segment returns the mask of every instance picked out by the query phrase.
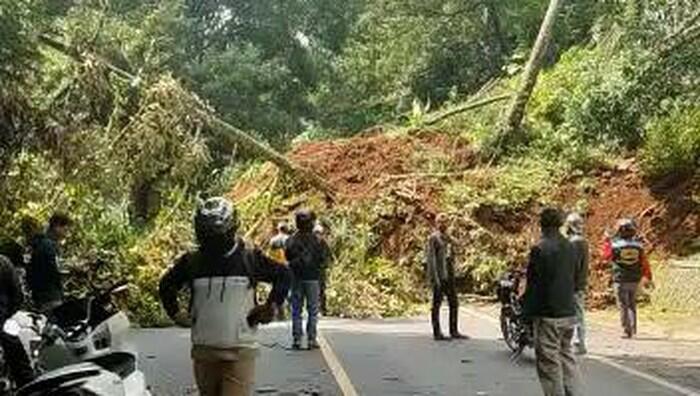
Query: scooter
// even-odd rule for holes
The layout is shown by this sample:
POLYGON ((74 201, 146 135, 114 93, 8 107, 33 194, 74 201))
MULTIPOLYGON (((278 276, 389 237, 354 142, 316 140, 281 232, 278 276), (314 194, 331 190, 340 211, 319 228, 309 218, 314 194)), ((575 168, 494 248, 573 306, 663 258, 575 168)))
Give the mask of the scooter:
POLYGON ((21 311, 5 322, 4 331, 19 337, 29 356, 35 371, 41 374, 37 379, 16 392, 16 396, 53 395, 119 395, 150 396, 143 373, 138 369, 136 353, 129 351, 124 339, 130 326, 129 318, 113 304, 113 296, 127 290, 127 283, 121 283, 103 290, 96 290, 85 297, 68 301, 52 311, 50 320, 42 315, 21 311))

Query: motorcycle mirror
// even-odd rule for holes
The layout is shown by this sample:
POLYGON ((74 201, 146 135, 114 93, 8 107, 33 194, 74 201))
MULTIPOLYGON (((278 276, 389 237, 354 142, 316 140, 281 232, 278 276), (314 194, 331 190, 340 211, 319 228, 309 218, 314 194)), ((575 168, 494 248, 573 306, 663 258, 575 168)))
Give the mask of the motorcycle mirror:
POLYGON ((126 292, 129 290, 128 284, 124 284, 122 285, 121 285, 112 290, 112 294, 118 294, 126 292))
POLYGON ((14 320, 10 319, 7 319, 3 326, 3 331, 7 334, 16 337, 18 336, 21 330, 19 323, 14 320))

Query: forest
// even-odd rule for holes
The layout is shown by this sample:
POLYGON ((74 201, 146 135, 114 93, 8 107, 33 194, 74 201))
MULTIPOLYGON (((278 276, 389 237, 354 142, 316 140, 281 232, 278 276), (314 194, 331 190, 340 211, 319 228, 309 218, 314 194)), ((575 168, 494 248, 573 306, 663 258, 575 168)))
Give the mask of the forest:
MULTIPOLYGON (((659 272, 676 262, 700 262, 700 6, 699 0, 253 0, 0 0, 0 237, 22 240, 22 224, 43 225, 56 210, 69 213, 76 222, 65 248, 70 283, 76 294, 86 287, 85 272, 96 259, 107 263, 87 277, 129 279, 133 289, 127 305, 129 314, 142 325, 167 324, 157 299, 158 278, 177 256, 193 245, 192 212, 198 197, 225 195, 233 200, 242 215, 241 234, 263 246, 277 222, 302 206, 313 207, 329 230, 335 258, 330 276, 329 307, 333 315, 357 317, 392 316, 413 312, 426 299, 422 252, 431 216, 447 212, 460 244, 459 276, 462 292, 489 295, 499 274, 510 266, 523 265, 528 246, 536 236, 534 214, 549 203, 587 214, 591 244, 597 244, 619 216, 637 216, 659 272)), ((698 309, 700 278, 691 286, 668 273, 650 299, 665 309, 698 309)), ((611 303, 606 268, 596 267, 590 303, 598 306, 611 303)))

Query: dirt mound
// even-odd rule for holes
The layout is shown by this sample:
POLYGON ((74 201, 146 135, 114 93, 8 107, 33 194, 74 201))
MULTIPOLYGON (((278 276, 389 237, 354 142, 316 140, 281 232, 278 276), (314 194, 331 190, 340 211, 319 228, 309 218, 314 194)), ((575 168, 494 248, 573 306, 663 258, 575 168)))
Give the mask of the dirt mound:
POLYGON ((587 203, 586 230, 591 249, 592 280, 591 278, 592 302, 597 306, 612 302, 609 289, 611 275, 608 263, 602 261, 600 248, 605 237, 612 234, 617 220, 623 217, 633 218, 637 221, 640 235, 644 241, 649 254, 663 260, 675 255, 686 254, 694 240, 700 236, 700 204, 692 197, 700 192, 700 178, 690 179, 674 183, 649 183, 641 177, 641 173, 632 161, 613 170, 598 170, 587 178, 594 181, 582 187, 582 179, 571 180, 561 188, 558 200, 564 207, 572 207, 577 202, 583 200, 587 203))
MULTIPOLYGON (((392 136, 384 134, 364 135, 349 139, 308 143, 297 146, 287 155, 291 160, 318 173, 338 192, 336 208, 345 208, 364 203, 371 203, 372 217, 371 232, 377 242, 369 248, 368 255, 385 257, 407 265, 415 265, 415 253, 422 250, 431 217, 441 211, 442 197, 445 186, 456 180, 466 170, 475 167, 476 157, 466 141, 436 132, 405 136, 392 136)), ((700 236, 700 209, 697 198, 700 193, 700 177, 673 183, 651 184, 644 180, 634 161, 628 161, 613 169, 602 169, 566 180, 553 191, 554 201, 567 210, 582 205, 586 208, 587 234, 591 247, 593 272, 591 280, 592 301, 595 306, 611 303, 609 264, 602 262, 599 249, 605 236, 613 231, 617 219, 624 217, 636 218, 650 254, 662 258, 684 253, 692 241, 700 236)), ((473 208, 467 217, 455 219, 455 236, 464 247, 481 251, 490 250, 499 257, 505 256, 510 265, 525 265, 530 245, 539 237, 537 215, 544 203, 532 202, 514 209, 481 205, 473 208)), ((240 181, 231 195, 242 200, 276 183, 279 174, 273 166, 261 169, 256 178, 240 181)), ((288 215, 288 208, 272 209, 281 216, 288 215)), ((469 179, 472 187, 479 188, 479 183, 469 179)))
POLYGON ((350 201, 375 198, 402 179, 405 175, 421 168, 420 159, 415 154, 426 150, 444 152, 450 159, 450 168, 465 169, 475 164, 473 152, 465 142, 453 139, 441 133, 429 133, 416 136, 401 136, 395 137, 384 135, 361 136, 349 139, 309 143, 295 147, 288 156, 291 160, 316 172, 326 179, 339 194, 341 200, 350 201))

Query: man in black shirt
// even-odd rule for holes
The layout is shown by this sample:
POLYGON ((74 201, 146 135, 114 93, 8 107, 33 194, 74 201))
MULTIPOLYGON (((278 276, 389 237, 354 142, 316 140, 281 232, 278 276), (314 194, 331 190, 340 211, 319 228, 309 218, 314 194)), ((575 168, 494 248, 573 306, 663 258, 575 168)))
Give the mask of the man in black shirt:
POLYGON ((36 235, 30 242, 31 258, 27 273, 28 286, 31 291, 33 302, 36 308, 42 312, 48 312, 62 303, 64 293, 61 275, 59 269, 59 261, 61 253, 60 245, 67 236, 72 222, 68 216, 63 214, 54 214, 50 220, 46 233, 36 235))
POLYGON ((575 296, 577 277, 582 275, 576 268, 576 259, 573 245, 559 230, 563 223, 559 210, 549 208, 543 211, 540 218, 542 238, 531 250, 527 272, 527 287, 524 298, 524 314, 533 321, 535 333, 535 347, 537 371, 545 396, 581 396, 580 379, 575 356, 572 347, 572 340, 576 323, 575 296))

